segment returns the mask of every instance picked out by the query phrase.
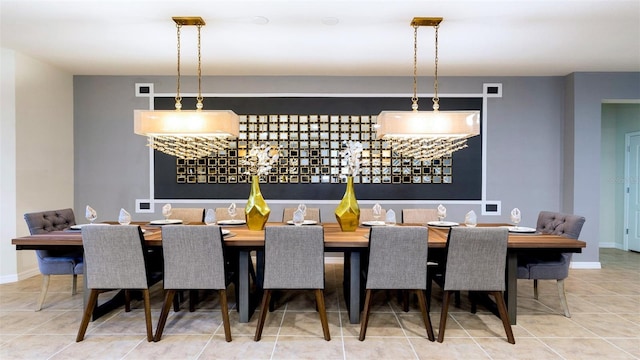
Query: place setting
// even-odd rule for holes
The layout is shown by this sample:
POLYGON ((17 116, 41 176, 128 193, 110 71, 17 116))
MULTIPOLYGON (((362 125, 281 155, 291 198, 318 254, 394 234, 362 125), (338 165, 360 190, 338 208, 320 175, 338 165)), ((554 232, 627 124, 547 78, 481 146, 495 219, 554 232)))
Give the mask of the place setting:
POLYGON ((230 217, 230 219, 217 220, 217 224, 220 225, 229 225, 234 226, 247 224, 245 219, 236 219, 237 213, 237 208, 235 203, 232 203, 227 210, 228 213, 230 217))
POLYGON ((523 227, 518 225, 521 221, 521 212, 518 208, 514 208, 510 214, 511 223, 512 221, 516 226, 505 226, 508 230, 511 233, 532 234, 536 234, 536 229, 529 227, 523 227))
POLYGON ((172 213, 172 209, 171 204, 165 204, 162 208, 162 214, 164 217, 164 219, 157 220, 153 220, 148 223, 151 225, 171 225, 182 224, 183 222, 182 220, 178 219, 170 219, 170 217, 172 213))
POLYGON ((443 221, 446 217, 447 213, 447 211, 446 207, 441 204, 437 207, 437 213, 438 221, 431 221, 427 223, 427 225, 437 227, 449 228, 452 227, 459 226, 460 224, 456 222, 448 221, 443 221))
POLYGON ((300 226, 305 225, 317 225, 318 222, 314 220, 309 219, 305 219, 305 218, 307 214, 306 212, 307 208, 305 204, 299 204, 297 209, 293 212, 292 220, 288 220, 286 223, 290 225, 300 226))

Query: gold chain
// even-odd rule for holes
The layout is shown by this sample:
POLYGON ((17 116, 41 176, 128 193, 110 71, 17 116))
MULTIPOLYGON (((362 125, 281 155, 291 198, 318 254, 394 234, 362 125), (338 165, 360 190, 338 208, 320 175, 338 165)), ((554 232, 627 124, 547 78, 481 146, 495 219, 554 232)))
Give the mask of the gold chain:
POLYGON ((176 110, 180 110, 182 107, 181 103, 180 88, 180 67, 181 69, 180 60, 181 56, 180 55, 181 46, 180 42, 181 34, 180 32, 182 25, 178 23, 176 24, 177 30, 177 88, 175 100, 176 101, 175 106, 176 110))
POLYGON ((197 102, 196 109, 201 110, 203 106, 202 101, 203 103, 203 98, 201 92, 201 31, 202 25, 197 25, 197 34, 198 40, 197 38, 198 56, 198 70, 197 68, 198 76, 198 91, 197 102))
POLYGON ((413 79, 413 86, 412 109, 417 112, 418 107, 417 84, 417 41, 418 25, 414 25, 414 44, 413 79))
POLYGON ((439 110, 439 106, 438 85, 438 34, 439 24, 434 26, 435 30, 435 67, 434 90, 434 97, 432 98, 433 102, 433 108, 435 111, 439 110))

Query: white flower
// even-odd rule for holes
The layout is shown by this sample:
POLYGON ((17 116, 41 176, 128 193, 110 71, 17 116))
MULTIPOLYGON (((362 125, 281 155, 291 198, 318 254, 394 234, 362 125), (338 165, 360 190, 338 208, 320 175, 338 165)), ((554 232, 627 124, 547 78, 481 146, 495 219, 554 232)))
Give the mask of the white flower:
POLYGON ((274 149, 275 153, 271 156, 269 155, 272 151, 271 146, 266 144, 259 146, 254 146, 243 159, 240 159, 240 165, 247 166, 247 171, 243 174, 250 175, 257 175, 259 176, 268 174, 274 164, 276 164, 279 158, 279 148, 274 149))
POLYGON ((350 140, 350 141, 344 143, 345 148, 339 153, 342 157, 341 165, 343 166, 342 171, 342 176, 355 176, 359 173, 360 167, 360 162, 361 156, 363 149, 363 145, 359 142, 355 142, 350 140))

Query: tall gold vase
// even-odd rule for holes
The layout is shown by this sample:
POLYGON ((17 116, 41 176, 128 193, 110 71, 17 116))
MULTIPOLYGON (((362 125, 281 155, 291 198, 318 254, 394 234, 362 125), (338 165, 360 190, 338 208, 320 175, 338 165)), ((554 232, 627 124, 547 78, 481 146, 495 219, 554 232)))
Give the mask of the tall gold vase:
POLYGON ((345 193, 340 203, 336 209, 335 212, 336 219, 340 226, 342 231, 355 231, 359 224, 360 211, 355 194, 353 183, 353 177, 349 176, 347 179, 347 185, 345 193))
POLYGON ((251 191, 246 206, 245 211, 247 226, 251 230, 263 230, 270 214, 270 209, 262 196, 259 184, 259 176, 255 175, 252 176, 251 191))

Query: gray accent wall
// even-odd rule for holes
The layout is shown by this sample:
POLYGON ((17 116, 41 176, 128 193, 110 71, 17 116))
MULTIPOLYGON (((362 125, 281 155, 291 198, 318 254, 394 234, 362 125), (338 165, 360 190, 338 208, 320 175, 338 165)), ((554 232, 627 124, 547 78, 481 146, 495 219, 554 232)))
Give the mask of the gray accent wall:
MULTIPOLYGON (((592 144, 600 141, 601 101, 606 98, 640 98, 640 73, 617 74, 573 74, 567 77, 444 77, 439 82, 441 96, 481 94, 485 83, 502 83, 502 97, 488 99, 485 110, 487 114, 486 199, 501 201, 502 214, 497 216, 481 216, 479 222, 508 222, 510 209, 519 207, 523 215, 522 226, 535 226, 538 212, 542 210, 575 212, 588 218, 581 236, 589 245, 582 254, 574 256, 574 262, 598 263, 599 221, 599 184, 598 167, 592 163, 599 160, 600 147, 592 144), (614 82, 603 88, 603 82, 614 82)), ((115 220, 121 207, 133 211, 136 199, 144 199, 149 197, 149 154, 144 137, 133 134, 133 109, 148 109, 148 99, 135 97, 135 83, 153 83, 156 93, 175 94, 175 77, 74 76, 74 87, 75 200, 74 209, 81 221, 87 203, 97 210, 100 220, 115 220)), ((240 95, 244 94, 293 95, 346 94, 351 95, 374 94, 382 96, 406 96, 409 110, 412 79, 408 77, 204 77, 202 86, 205 96, 215 94, 240 95)), ((462 222, 466 212, 473 209, 480 215, 480 207, 476 204, 448 204, 448 220, 462 222)), ((432 78, 419 79, 421 110, 430 108, 432 78)), ((323 221, 334 221, 333 210, 339 199, 328 199, 330 203, 306 204, 321 208, 323 221)), ((434 207, 438 204, 386 202, 383 207, 392 208, 399 214, 403 207, 434 207)), ((271 202, 272 220, 280 220, 283 208, 294 204, 271 202)), ((133 213, 134 220, 148 220, 160 218, 160 205, 153 214, 133 213)), ((227 207, 229 202, 192 204, 176 204, 185 207, 227 207)), ((182 91, 196 90, 196 78, 183 78, 182 91)), ((235 194, 237 199, 245 199, 249 192, 245 194, 235 194)), ((363 208, 373 203, 362 203, 363 208)))

